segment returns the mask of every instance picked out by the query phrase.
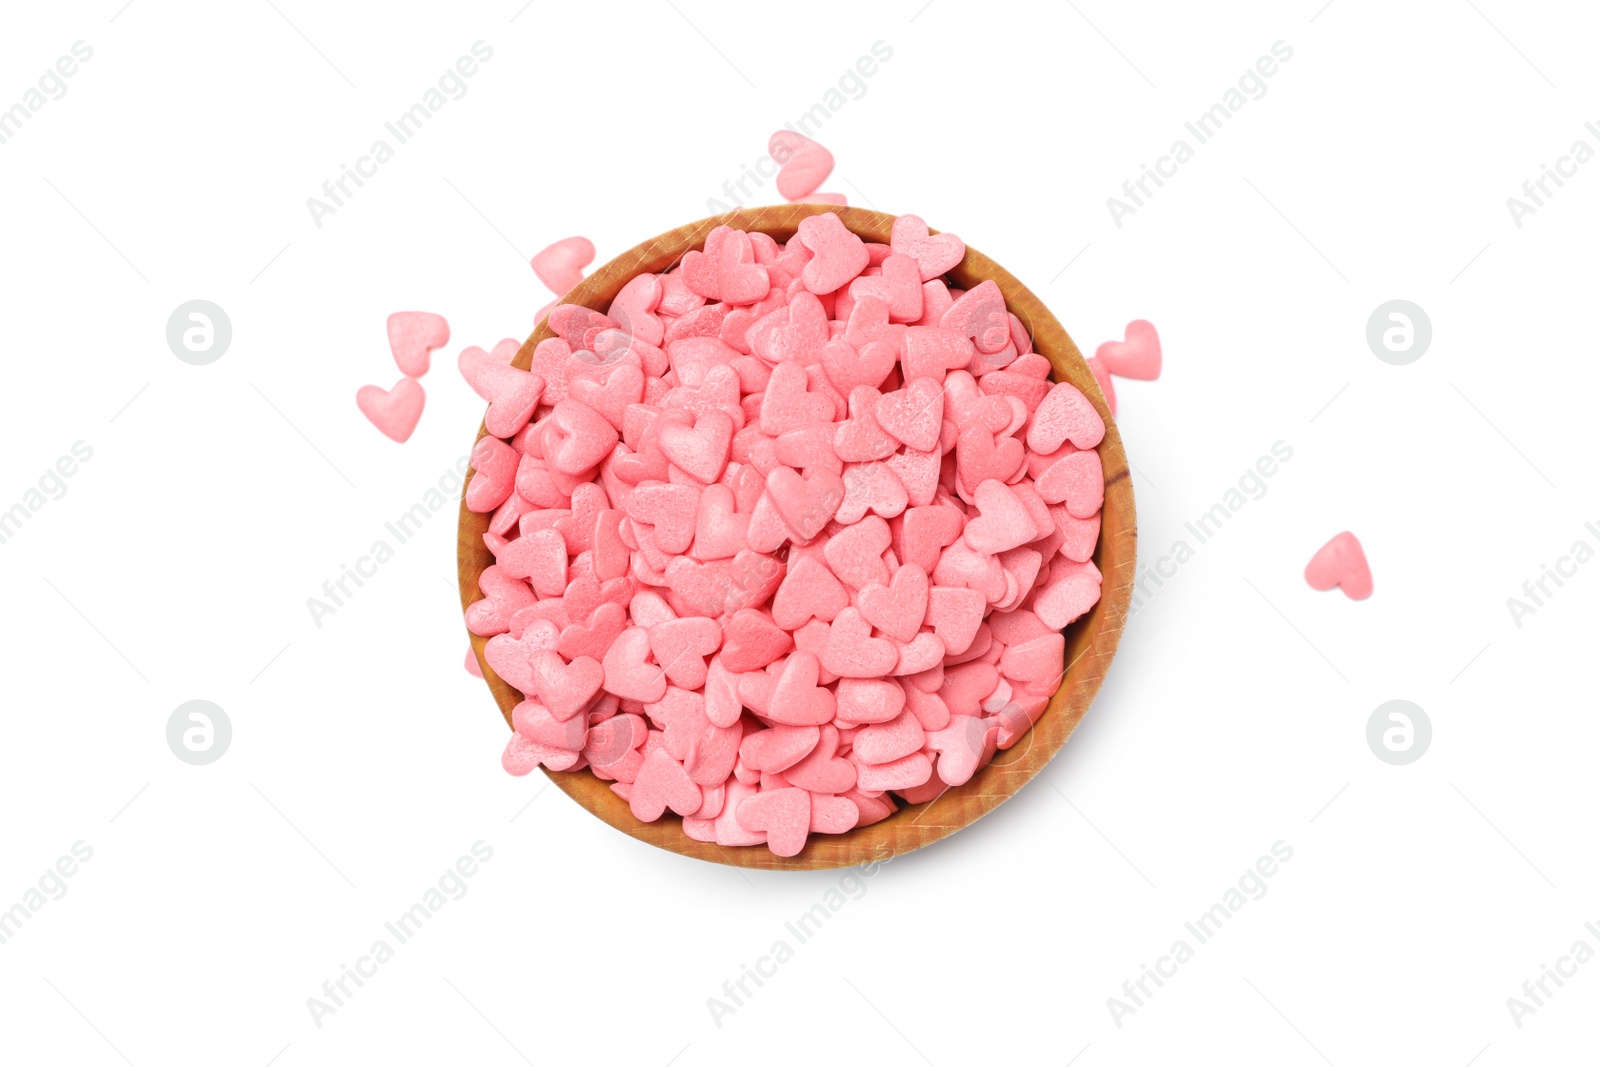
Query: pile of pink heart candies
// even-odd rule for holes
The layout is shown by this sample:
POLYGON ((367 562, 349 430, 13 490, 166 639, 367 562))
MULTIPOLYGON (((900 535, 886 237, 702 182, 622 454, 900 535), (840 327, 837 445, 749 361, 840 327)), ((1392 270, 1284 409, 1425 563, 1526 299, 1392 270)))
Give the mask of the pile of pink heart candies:
POLYGON ((720 226, 674 270, 632 278, 604 314, 573 304, 555 307, 528 372, 485 360, 473 384, 491 401, 465 498, 472 511, 493 512, 486 540, 495 557, 465 618, 499 676, 524 694, 502 762, 511 774, 589 767, 649 822, 675 811, 689 837, 726 846, 765 844, 780 857, 798 854, 810 833, 843 833, 963 783, 1034 724, 1064 675, 1064 628, 1098 601, 1101 577, 1091 558, 1101 526, 1103 421, 1078 388, 1049 380, 1050 368, 992 280, 962 292, 941 280, 966 254, 961 240, 902 215, 888 245, 863 242, 833 212, 808 216, 788 243, 720 226))

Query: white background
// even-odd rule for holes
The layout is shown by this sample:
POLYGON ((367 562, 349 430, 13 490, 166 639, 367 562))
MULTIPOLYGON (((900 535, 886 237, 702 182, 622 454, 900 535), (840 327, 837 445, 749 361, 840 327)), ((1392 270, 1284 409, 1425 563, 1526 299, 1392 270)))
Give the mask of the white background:
POLYGON ((14 904, 80 839, 94 855, 0 952, 0 1060, 84 1064, 574 1063, 1035 1063, 1512 1064, 1592 1057, 1600 962, 1587 964, 1518 1028, 1505 1003, 1599 921, 1594 643, 1600 565, 1590 564, 1517 628, 1505 603, 1600 519, 1593 469, 1596 348, 1592 330, 1600 160, 1588 165, 1518 229, 1505 202, 1600 119, 1595 13, 1570 5, 1448 0, 1204 4, 719 3, 362 5, 101 0, 14 10, 0 39, 0 107, 12 105, 79 39, 95 54, 0 152, 6 346, 0 510, 82 439, 94 455, 0 552, 6 680, 0 909, 14 904), (1294 458, 1132 618, 1105 688, 1071 743, 1040 779, 973 828, 881 870, 805 945, 784 929, 842 877, 751 872, 680 859, 610 831, 536 776, 511 780, 497 765, 506 729, 482 683, 464 673, 450 508, 318 629, 305 606, 469 449, 482 409, 454 367, 459 348, 527 334, 544 294, 526 260, 550 241, 581 232, 607 257, 690 219, 879 40, 894 53, 816 135, 840 160, 825 189, 956 232, 1032 285, 1087 351, 1139 316, 1159 325, 1167 366, 1158 383, 1118 382, 1147 566, 1279 439, 1294 458), (384 440, 355 410, 357 386, 394 383, 384 317, 410 307, 444 313, 454 336, 424 381, 429 406, 409 444, 384 440), (480 39, 495 51, 456 99, 320 229, 304 205, 480 39), (1105 203, 1281 39, 1294 56, 1138 213, 1114 225, 1105 203), (306 1005, 480 839, 494 858, 339 1011, 315 1025, 306 1005), (1121 1027, 1106 1006, 1280 839, 1294 858, 1121 1027), (1364 540, 1378 588, 1366 603, 1307 589, 1300 572, 1314 549, 1342 528, 1364 540), (1364 341, 1372 309, 1395 297, 1421 304, 1433 322, 1432 348, 1409 367, 1380 363, 1364 341), (1389 767, 1366 747, 1367 717, 1393 697, 1424 707, 1435 737, 1420 762, 1389 767), (195 697, 224 707, 235 735, 220 762, 193 768, 167 750, 167 717, 195 697), (234 341, 212 366, 182 364, 164 341, 171 310, 198 297, 227 310, 234 341), (796 954, 719 1028, 706 1002, 782 938, 796 954))

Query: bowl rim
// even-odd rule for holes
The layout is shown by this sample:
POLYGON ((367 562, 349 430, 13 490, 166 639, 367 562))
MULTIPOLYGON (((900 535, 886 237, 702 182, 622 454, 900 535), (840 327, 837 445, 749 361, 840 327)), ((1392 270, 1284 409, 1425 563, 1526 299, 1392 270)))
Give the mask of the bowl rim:
MULTIPOLYGON (((1136 517, 1130 469, 1118 428, 1096 380, 1075 343, 1041 300, 996 262, 968 245, 963 260, 944 277, 966 288, 990 278, 1002 289, 1007 305, 1033 336, 1034 348, 1052 364, 1052 381, 1068 381, 1085 394, 1106 424, 1105 437, 1098 446, 1106 484, 1100 531, 1093 558, 1102 575, 1101 599, 1066 629, 1065 664, 1061 684, 1032 728, 1012 748, 999 752, 964 785, 947 788, 932 800, 913 806, 897 800, 898 810, 883 820, 839 835, 813 834, 796 857, 777 857, 764 846, 722 846, 689 838, 671 811, 652 824, 638 821, 625 801, 587 769, 559 772, 541 768, 548 778, 593 815, 631 837, 679 855, 739 867, 779 870, 818 870, 881 862, 941 840, 976 821, 1019 791, 1057 754, 1086 712, 1110 668, 1128 615, 1135 575, 1136 517)), ((887 244, 895 216, 867 209, 821 204, 788 204, 734 210, 669 230, 611 259, 558 301, 604 311, 625 282, 643 272, 659 273, 677 264, 686 251, 702 248, 706 235, 719 225, 766 233, 780 241, 788 240, 805 218, 831 211, 864 240, 887 244)), ((457 562, 462 611, 481 598, 478 576, 494 560, 483 539, 491 516, 467 510, 464 491, 474 471, 468 467, 458 521, 457 562)), ((467 632, 484 678, 508 727, 521 694, 493 673, 483 654, 487 639, 467 632)), ((555 335, 544 315, 511 364, 528 370, 536 344, 555 335)), ((488 433, 482 422, 473 445, 488 433)))

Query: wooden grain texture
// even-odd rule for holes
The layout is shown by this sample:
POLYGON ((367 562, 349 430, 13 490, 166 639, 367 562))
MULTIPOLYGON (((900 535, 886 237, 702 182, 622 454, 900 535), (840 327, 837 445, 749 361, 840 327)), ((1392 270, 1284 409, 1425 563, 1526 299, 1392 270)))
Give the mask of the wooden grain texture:
MULTIPOLYGON (((1104 576, 1099 604, 1066 629, 1065 679, 1032 731, 966 782, 921 805, 904 807, 886 820, 840 835, 813 834, 802 852, 791 858, 776 857, 765 846, 725 847, 689 839, 672 813, 655 823, 639 823, 625 802, 588 771, 544 772, 583 807, 631 837, 679 854, 730 865, 781 870, 825 869, 881 861, 931 843, 967 826, 1014 794, 1056 754, 1086 713, 1111 664, 1126 620, 1134 578, 1136 532, 1134 498, 1123 444, 1105 400, 1074 342, 1044 304, 1015 277, 969 245, 964 260, 945 277, 963 289, 992 278, 1003 292, 1009 307, 1032 333, 1035 349, 1050 360, 1056 380, 1069 381, 1088 396, 1106 423, 1106 436, 1099 447, 1106 483, 1101 533, 1094 560, 1104 576)), ((661 272, 678 263, 685 252, 702 247, 705 237, 717 224, 766 233, 782 243, 792 236, 803 218, 826 211, 837 213, 848 228, 868 241, 887 243, 894 216, 857 208, 796 204, 739 210, 696 222, 649 240, 606 264, 568 294, 565 301, 604 311, 625 282, 641 272, 661 272)), ((493 560, 483 541, 489 517, 470 512, 462 505, 458 533, 458 573, 463 608, 481 598, 478 576, 493 560)), ((508 726, 520 695, 492 672, 483 656, 485 639, 469 634, 487 683, 508 726)), ((528 369, 535 345, 554 334, 542 320, 513 363, 528 369)))

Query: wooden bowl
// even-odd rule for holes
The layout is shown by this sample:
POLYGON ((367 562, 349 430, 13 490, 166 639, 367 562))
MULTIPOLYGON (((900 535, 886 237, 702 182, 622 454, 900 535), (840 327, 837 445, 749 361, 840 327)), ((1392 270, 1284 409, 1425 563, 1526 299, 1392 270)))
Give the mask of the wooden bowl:
MULTIPOLYGON (((918 806, 903 806, 887 819, 840 835, 813 834, 798 856, 775 857, 765 846, 725 847, 688 838, 671 811, 655 823, 640 823, 608 784, 587 771, 545 772, 566 794, 610 825, 636 839, 679 854, 730 865, 779 870, 825 869, 882 861, 939 840, 973 822, 1019 790, 1056 754, 1084 715, 1110 666, 1126 619, 1135 573, 1135 509, 1127 459, 1115 423, 1093 376, 1071 338, 1040 300, 1012 275, 969 245, 963 261, 945 277, 963 289, 992 278, 1003 292, 1010 310, 1032 331, 1035 349, 1051 361, 1054 379, 1071 382, 1090 399, 1106 423, 1106 436, 1098 447, 1106 481, 1101 533, 1094 560, 1104 576, 1100 601, 1066 629, 1066 669, 1061 686, 1030 733, 975 774, 970 781, 918 806)), ((826 211, 837 213, 848 228, 869 242, 888 243, 894 216, 864 209, 811 204, 794 204, 733 211, 672 230, 621 255, 590 275, 564 299, 603 312, 625 283, 640 272, 661 272, 678 263, 686 252, 702 247, 706 235, 718 224, 767 233, 781 243, 794 235, 801 219, 826 211)), ((494 561, 483 540, 490 516, 470 512, 462 505, 458 535, 458 573, 463 609, 480 598, 479 574, 494 561)), ((492 672, 484 658, 485 638, 469 635, 485 679, 508 726, 520 695, 492 672)), ((513 366, 528 369, 535 346, 554 333, 543 321, 516 356, 513 366)))

